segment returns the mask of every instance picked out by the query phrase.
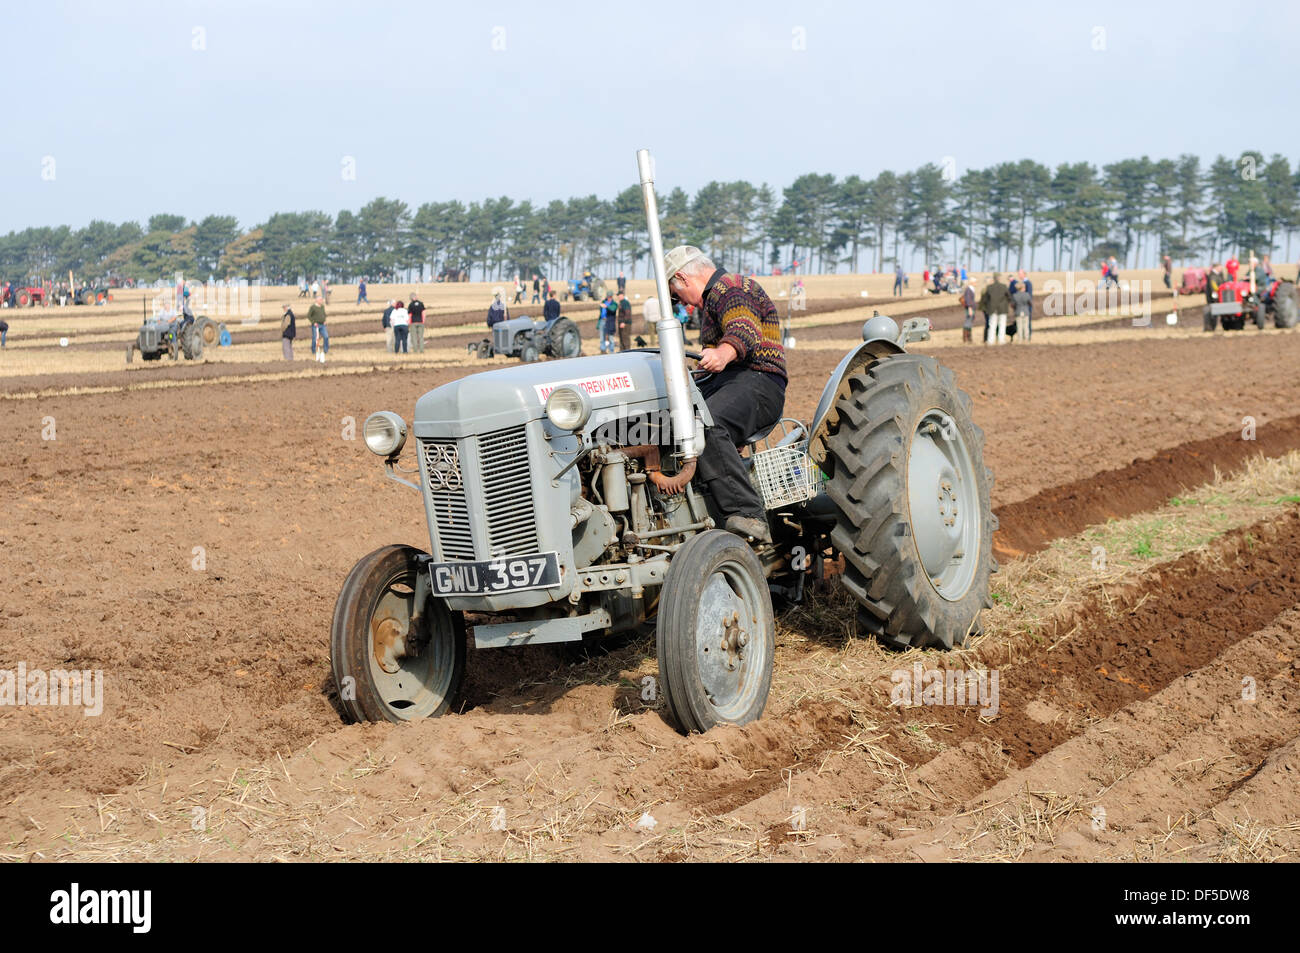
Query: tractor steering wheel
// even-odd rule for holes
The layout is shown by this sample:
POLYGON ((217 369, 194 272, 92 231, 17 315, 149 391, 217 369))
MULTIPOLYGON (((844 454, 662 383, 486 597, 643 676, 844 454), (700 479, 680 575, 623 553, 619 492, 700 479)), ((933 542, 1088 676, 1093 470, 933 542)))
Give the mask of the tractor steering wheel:
MULTIPOLYGON (((709 379, 713 376, 713 372, 697 368, 693 368, 689 371, 697 385, 709 379)), ((702 358, 702 353, 687 348, 684 352, 684 356, 689 359, 697 361, 702 358)), ((631 348, 628 352, 660 353, 660 348, 656 347, 631 348)))

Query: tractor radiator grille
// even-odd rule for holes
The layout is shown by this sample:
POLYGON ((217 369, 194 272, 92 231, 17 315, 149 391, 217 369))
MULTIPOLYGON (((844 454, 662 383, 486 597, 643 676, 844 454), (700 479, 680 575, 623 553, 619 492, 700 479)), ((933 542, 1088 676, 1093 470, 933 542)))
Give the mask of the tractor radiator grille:
POLYGON ((476 559, 471 530, 471 525, 460 466, 456 440, 420 439, 421 463, 425 485, 434 515, 438 542, 443 560, 472 560, 476 559))
POLYGON ((521 426, 488 434, 478 437, 479 460, 483 483, 490 556, 535 554, 539 549, 529 467, 526 432, 521 426))
POLYGON ((534 554, 539 551, 534 502, 532 496, 526 431, 519 426, 459 441, 448 439, 420 439, 420 452, 424 483, 434 515, 437 538, 443 560, 471 560, 501 556, 534 554), (481 482, 482 510, 478 525, 486 526, 487 538, 476 547, 471 528, 471 514, 464 483, 462 450, 476 443, 478 477, 481 482))

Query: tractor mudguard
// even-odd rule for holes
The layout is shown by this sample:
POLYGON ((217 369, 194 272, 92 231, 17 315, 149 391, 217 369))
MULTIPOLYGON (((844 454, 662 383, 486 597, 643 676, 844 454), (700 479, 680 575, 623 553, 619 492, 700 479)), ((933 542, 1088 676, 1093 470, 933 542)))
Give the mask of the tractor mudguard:
POLYGON ((818 401, 810 432, 808 452, 815 463, 824 463, 826 455, 825 437, 832 422, 831 415, 839 389, 850 374, 859 368, 868 366, 888 356, 905 353, 904 348, 894 341, 886 338, 875 338, 866 341, 844 356, 830 376, 818 401))

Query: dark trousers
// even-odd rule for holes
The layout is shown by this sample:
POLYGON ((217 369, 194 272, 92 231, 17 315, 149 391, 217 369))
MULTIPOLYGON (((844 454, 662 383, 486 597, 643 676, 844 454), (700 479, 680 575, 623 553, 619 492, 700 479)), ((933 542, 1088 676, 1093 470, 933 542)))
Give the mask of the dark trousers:
POLYGON ((734 515, 761 518, 765 515, 761 499, 749 478, 749 472, 737 448, 755 433, 771 429, 779 421, 784 409, 785 383, 770 373, 744 368, 730 368, 702 382, 700 388, 715 424, 706 431, 706 446, 699 459, 697 476, 704 483, 711 498, 724 517, 734 515))
POLYGON ((409 327, 405 325, 393 325, 394 337, 394 353, 409 353, 408 344, 409 327))

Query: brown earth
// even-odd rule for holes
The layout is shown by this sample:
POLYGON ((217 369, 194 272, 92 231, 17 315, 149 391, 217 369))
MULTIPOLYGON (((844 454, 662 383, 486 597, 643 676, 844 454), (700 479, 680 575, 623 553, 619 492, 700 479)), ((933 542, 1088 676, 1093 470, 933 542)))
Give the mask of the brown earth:
MULTIPOLYGON (((1061 652, 1031 641, 985 644, 979 658, 1004 670, 1004 717, 919 728, 871 684, 827 695, 799 666, 814 646, 849 644, 815 605, 784 618, 777 665, 795 699, 747 728, 685 738, 639 701, 645 645, 582 664, 549 647, 471 653, 463 713, 414 726, 343 726, 333 703, 327 644, 330 612, 342 578, 359 556, 386 543, 428 544, 416 496, 390 481, 346 427, 383 406, 407 413, 420 392, 466 373, 460 366, 201 385, 191 389, 0 399, 0 493, 6 517, 0 525, 0 667, 103 669, 105 712, 95 719, 65 708, 5 708, 0 765, 0 854, 13 857, 633 856, 665 859, 776 856, 951 856, 983 798, 1025 772, 1047 771, 1071 745, 1101 745, 1108 729, 1129 737, 1155 759, 1165 756, 1133 706, 1154 706, 1163 720, 1185 711, 1184 743, 1207 723, 1222 724, 1220 766, 1184 791, 1168 778, 1131 789, 1116 814, 1132 821, 1109 841, 1081 833, 1068 849, 1081 858, 1143 839, 1167 795, 1264 811, 1289 824, 1297 814, 1294 787, 1281 808, 1272 792, 1295 766, 1295 606, 1300 603, 1296 516, 1251 528, 1053 623, 1086 633, 1061 652), (1243 709, 1218 686, 1196 704, 1175 695, 1184 677, 1243 671, 1231 652, 1252 652, 1278 728, 1256 733, 1263 709, 1243 709), (242 818, 218 840, 188 839, 192 808, 234 813, 236 804, 267 813, 265 829, 242 818), (485 822, 492 803, 526 814, 537 797, 550 806, 502 840, 485 822), (813 811, 809 832, 782 820, 799 804, 813 811), (649 836, 631 829, 644 809, 661 825, 649 836), (548 825, 586 831, 576 842, 544 834, 548 825), (1238 761, 1252 763, 1229 789, 1216 787, 1238 761), (919 817, 934 837, 918 842, 919 817)), ((1016 349, 934 349, 974 398, 974 418, 985 430, 1003 556, 1030 552, 1096 521, 1143 511, 1259 451, 1274 456, 1300 445, 1300 333, 1016 349), (1240 440, 1245 416, 1259 425, 1253 445, 1240 440)), ((787 413, 808 417, 837 352, 793 351, 787 413)), ((1090 761, 1072 765, 1077 807, 1092 796, 1090 761)))

